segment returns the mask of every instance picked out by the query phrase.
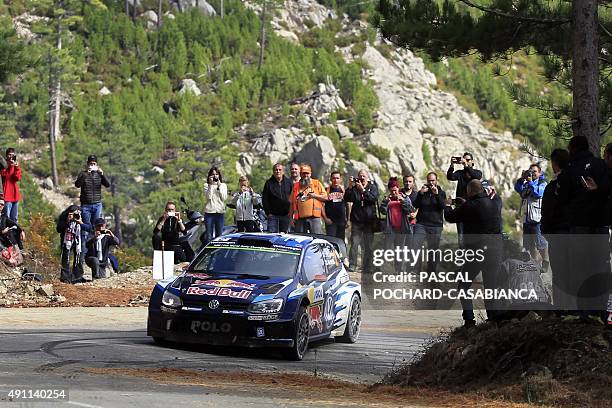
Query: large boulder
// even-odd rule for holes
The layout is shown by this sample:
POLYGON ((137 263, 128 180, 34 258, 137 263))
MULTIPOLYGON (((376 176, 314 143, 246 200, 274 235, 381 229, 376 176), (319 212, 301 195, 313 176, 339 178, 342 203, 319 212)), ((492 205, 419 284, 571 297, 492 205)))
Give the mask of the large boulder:
POLYGON ((325 136, 316 136, 315 138, 303 146, 303 148, 299 151, 295 157, 296 162, 310 164, 312 168, 312 174, 314 178, 322 179, 327 177, 334 163, 336 156, 336 151, 331 140, 325 136))
POLYGON ((180 12, 185 12, 193 8, 198 8, 204 15, 212 17, 217 15, 216 11, 209 3, 204 0, 171 0, 170 3, 174 8, 180 12))
POLYGON ((179 92, 182 95, 186 93, 190 93, 196 96, 200 96, 202 93, 196 83, 193 79, 185 79, 181 81, 181 86, 179 92))

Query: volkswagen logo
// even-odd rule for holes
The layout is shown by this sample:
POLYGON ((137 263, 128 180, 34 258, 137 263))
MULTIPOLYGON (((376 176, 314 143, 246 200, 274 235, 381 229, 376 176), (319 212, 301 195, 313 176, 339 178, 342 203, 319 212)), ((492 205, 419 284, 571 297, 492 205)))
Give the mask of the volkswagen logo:
POLYGON ((217 309, 219 306, 219 301, 215 299, 214 299, 210 301, 208 305, 210 309, 217 309))

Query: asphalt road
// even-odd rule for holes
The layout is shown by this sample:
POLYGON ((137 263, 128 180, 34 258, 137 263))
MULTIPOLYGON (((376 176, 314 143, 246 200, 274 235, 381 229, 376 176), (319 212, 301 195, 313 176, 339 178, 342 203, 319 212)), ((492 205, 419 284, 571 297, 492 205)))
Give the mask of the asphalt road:
MULTIPOLYGON (((259 393, 201 385, 180 385, 131 376, 91 373, 92 370, 169 369, 203 370, 216 373, 236 372, 283 373, 300 373, 313 375, 316 369, 318 375, 365 383, 374 383, 399 364, 411 358, 438 328, 456 325, 456 318, 430 312, 366 312, 360 340, 355 344, 337 344, 330 340, 312 344, 310 351, 302 362, 285 361, 273 350, 235 349, 193 346, 167 348, 156 345, 146 336, 145 321, 146 310, 122 309, 82 309, 89 318, 85 322, 76 317, 80 309, 0 310, 0 406, 26 406, 7 399, 10 389, 39 388, 68 388, 70 401, 52 404, 52 406, 110 407, 123 406, 167 407, 169 397, 178 406, 218 406, 226 403, 259 406, 313 406, 280 393, 259 393)), ((47 406, 49 403, 34 403, 28 406, 47 406)))

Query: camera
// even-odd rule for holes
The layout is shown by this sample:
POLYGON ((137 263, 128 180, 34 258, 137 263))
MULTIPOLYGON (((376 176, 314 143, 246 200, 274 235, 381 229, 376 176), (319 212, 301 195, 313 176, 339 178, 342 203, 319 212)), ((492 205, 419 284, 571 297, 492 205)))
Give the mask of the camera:
POLYGON ((81 216, 81 215, 80 211, 75 211, 73 214, 73 218, 76 220, 80 220, 81 216))
POLYGON ((462 157, 460 156, 452 156, 451 158, 451 162, 454 164, 460 164, 461 162, 462 157))
POLYGON ((525 179, 529 178, 529 176, 532 180, 535 179, 535 173, 532 169, 528 169, 528 170, 523 171, 522 177, 525 179))
POLYGON ((17 160, 17 156, 14 154, 8 156, 8 160, 11 162, 16 162, 17 160))
POLYGON ((176 212, 174 211, 170 211, 168 212, 167 213, 168 217, 174 217, 176 216, 176 212))
POLYGON ((457 201, 454 197, 451 201, 451 203, 454 207, 455 206, 457 205, 457 201))
POLYGON ((213 179, 214 182, 218 182, 219 181, 219 177, 218 176, 214 176, 213 179))

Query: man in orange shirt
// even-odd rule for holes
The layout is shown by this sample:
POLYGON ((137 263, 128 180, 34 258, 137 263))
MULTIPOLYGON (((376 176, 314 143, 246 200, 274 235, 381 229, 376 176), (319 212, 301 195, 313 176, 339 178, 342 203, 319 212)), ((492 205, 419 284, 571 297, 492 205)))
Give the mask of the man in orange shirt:
POLYGON ((292 204, 291 207, 290 220, 295 227, 294 232, 308 232, 316 234, 322 234, 322 226, 321 221, 324 209, 322 209, 327 198, 327 194, 323 186, 319 180, 311 178, 312 171, 310 165, 302 164, 300 167, 300 181, 294 184, 291 199, 292 204), (294 220, 294 214, 298 215, 294 220))

